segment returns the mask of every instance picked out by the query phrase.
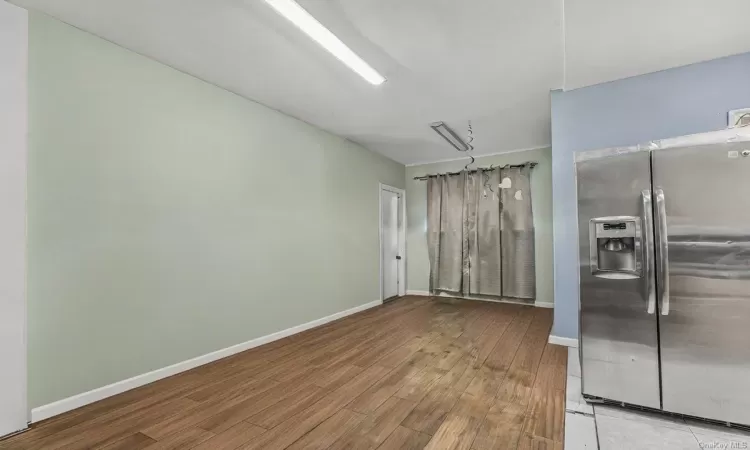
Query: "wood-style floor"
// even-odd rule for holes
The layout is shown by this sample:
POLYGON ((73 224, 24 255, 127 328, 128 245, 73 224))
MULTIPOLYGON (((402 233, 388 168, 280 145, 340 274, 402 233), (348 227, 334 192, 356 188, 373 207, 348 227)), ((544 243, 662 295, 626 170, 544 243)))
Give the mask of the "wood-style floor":
POLYGON ((1 449, 212 449, 486 449, 562 450, 567 356, 564 347, 547 344, 553 310, 508 304, 408 297, 87 406, 37 424, 29 431, 0 442, 1 449))

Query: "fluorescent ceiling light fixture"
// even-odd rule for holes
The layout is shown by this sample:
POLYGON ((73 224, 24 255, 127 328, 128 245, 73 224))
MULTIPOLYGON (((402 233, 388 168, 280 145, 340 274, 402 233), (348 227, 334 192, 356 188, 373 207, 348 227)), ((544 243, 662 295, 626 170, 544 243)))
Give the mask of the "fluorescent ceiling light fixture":
POLYGON ((373 85, 381 85, 386 79, 376 71, 356 54, 330 31, 319 22, 303 8, 293 0, 264 0, 280 14, 289 20, 300 29, 346 65, 373 85))
POLYGON ((443 122, 435 122, 430 124, 430 127, 435 131, 459 151, 466 151, 470 150, 470 146, 466 143, 450 128, 443 122))

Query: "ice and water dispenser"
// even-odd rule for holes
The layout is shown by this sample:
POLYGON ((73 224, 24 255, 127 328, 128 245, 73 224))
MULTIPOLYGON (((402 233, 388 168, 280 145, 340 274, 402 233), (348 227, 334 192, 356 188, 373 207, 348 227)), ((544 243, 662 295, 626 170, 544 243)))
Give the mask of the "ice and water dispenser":
POLYGON ((640 218, 627 216, 594 218, 590 222, 590 262, 592 274, 599 277, 620 279, 627 278, 637 278, 641 276, 641 254, 642 250, 641 241, 640 218))

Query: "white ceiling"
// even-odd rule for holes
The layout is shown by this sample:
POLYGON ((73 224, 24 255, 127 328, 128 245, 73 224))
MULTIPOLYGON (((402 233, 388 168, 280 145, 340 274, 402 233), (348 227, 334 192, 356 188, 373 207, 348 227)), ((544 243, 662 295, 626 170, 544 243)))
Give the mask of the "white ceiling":
POLYGON ((300 4, 389 80, 377 88, 367 83, 318 46, 260 0, 15 0, 17 4, 38 10, 156 60, 359 143, 404 164, 462 157, 430 129, 428 123, 442 119, 463 135, 469 118, 473 123, 476 155, 547 146, 550 142, 549 89, 574 88, 750 50, 750 27, 741 26, 742 19, 750 16, 750 0, 625 0, 563 0, 547 0, 299 0, 300 4))
POLYGON ((565 0, 566 90, 685 65, 739 53, 750 51, 750 0, 565 0))

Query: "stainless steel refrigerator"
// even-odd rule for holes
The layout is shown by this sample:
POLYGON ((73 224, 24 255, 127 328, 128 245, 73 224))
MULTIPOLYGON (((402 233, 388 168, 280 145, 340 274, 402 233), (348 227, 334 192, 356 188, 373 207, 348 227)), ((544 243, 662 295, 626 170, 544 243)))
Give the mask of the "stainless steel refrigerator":
POLYGON ((582 391, 585 398, 611 401, 726 422, 750 425, 750 127, 652 142, 642 146, 576 153, 580 263, 580 353, 582 369, 582 391))

